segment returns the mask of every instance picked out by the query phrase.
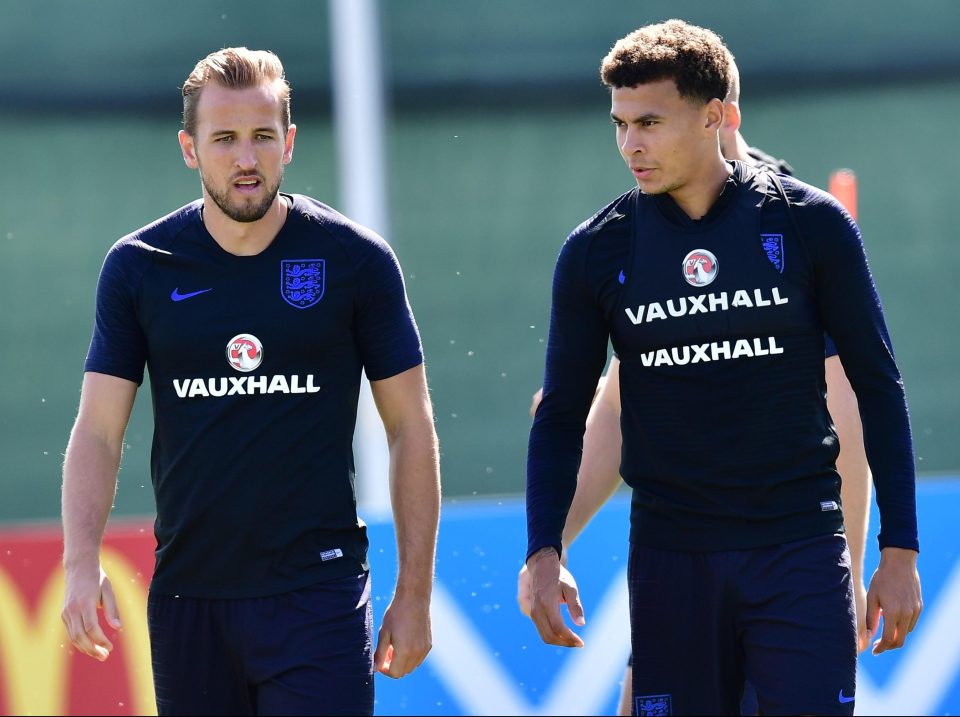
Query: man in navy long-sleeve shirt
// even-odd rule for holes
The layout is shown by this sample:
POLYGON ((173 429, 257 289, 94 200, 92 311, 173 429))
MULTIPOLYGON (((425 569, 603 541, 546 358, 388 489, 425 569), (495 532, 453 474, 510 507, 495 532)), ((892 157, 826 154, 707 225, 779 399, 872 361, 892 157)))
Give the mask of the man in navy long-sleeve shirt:
POLYGON ((823 333, 832 335, 860 404, 881 519, 881 563, 872 582, 868 622, 884 614, 884 629, 875 651, 901 646, 921 610, 912 444, 905 395, 856 223, 829 194, 798 181, 722 159, 717 138, 729 79, 726 50, 715 33, 678 21, 638 29, 617 43, 602 63, 601 77, 610 90, 618 146, 638 185, 579 226, 565 242, 557 262, 543 398, 530 437, 527 486, 528 562, 532 585, 532 617, 544 642, 572 647, 583 643, 562 621, 559 603, 566 602, 576 623, 583 619, 573 578, 560 566, 561 534, 575 488, 585 420, 610 340, 621 362, 622 477, 633 489, 629 575, 634 673, 634 712, 640 714, 737 712, 744 677, 756 686, 761 712, 851 714, 855 691, 856 635, 849 553, 842 533, 836 435, 826 408, 823 333))

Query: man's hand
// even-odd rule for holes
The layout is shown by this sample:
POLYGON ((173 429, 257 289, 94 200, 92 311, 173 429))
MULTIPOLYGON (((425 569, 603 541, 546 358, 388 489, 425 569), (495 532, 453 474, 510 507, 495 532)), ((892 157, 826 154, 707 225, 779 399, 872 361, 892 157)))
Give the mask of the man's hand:
POLYGON ((555 549, 551 547, 546 547, 531 555, 527 562, 527 567, 530 577, 530 615, 543 641, 548 644, 570 647, 582 647, 584 643, 580 637, 566 626, 561 615, 560 604, 565 603, 575 624, 581 626, 585 624, 583 609, 580 602, 576 583, 571 573, 562 565, 555 549))
MULTIPOLYGON (((524 564, 518 574, 517 587, 517 600, 520 611, 527 617, 531 617, 531 575, 526 564, 524 564)), ((562 566, 566 567, 568 552, 565 546, 564 551, 560 561, 562 566)))
POLYGON ((108 623, 118 631, 122 627, 115 597, 109 580, 102 568, 96 565, 93 569, 66 569, 66 586, 64 604, 61 615, 71 643, 80 651, 101 661, 105 661, 114 647, 107 637, 100 626, 97 608, 102 607, 108 623))
POLYGON ((857 622, 858 632, 858 652, 863 652, 870 646, 870 642, 873 636, 873 632, 867 628, 866 621, 866 613, 867 593, 862 579, 858 576, 854 576, 854 592, 857 622))
POLYGON ((517 600, 520 611, 527 617, 531 617, 531 575, 525 563, 518 574, 517 589, 517 600))
POLYGON ((879 654, 889 649, 895 649, 903 646, 909 632, 914 629, 923 607, 919 577, 916 567, 917 553, 913 550, 891 547, 882 549, 879 566, 874 574, 867 594, 866 625, 871 635, 875 634, 882 614, 883 626, 881 638, 874 643, 873 654, 879 654))
POLYGON ((401 599, 395 596, 385 612, 382 625, 379 631, 374 659, 374 670, 393 678, 400 678, 410 673, 422 663, 432 647, 432 638, 429 608, 430 599, 401 599))

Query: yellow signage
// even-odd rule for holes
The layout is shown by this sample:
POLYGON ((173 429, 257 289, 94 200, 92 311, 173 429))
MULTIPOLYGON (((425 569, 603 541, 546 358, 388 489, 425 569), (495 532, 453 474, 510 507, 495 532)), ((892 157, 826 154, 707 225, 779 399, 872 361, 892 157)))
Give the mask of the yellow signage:
MULTIPOLYGON (((41 589, 34 605, 28 605, 14 577, 0 568, 0 691, 4 696, 3 702, 11 715, 61 715, 68 713, 69 697, 74 690, 96 691, 97 685, 70 684, 70 659, 93 659, 76 652, 68 642, 65 628, 60 617, 64 588, 62 568, 57 564, 41 589)), ((115 680, 125 673, 132 699, 129 709, 134 714, 157 714, 153 688, 146 614, 147 585, 129 560, 116 550, 104 546, 102 553, 103 568, 109 574, 125 628, 113 642, 121 641, 123 660, 117 665, 117 652, 102 664, 104 680, 115 680)))

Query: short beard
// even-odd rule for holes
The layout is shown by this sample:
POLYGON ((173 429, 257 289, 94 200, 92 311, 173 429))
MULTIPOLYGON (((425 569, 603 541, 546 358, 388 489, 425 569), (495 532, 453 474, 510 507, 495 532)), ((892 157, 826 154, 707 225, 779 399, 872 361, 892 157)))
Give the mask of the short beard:
POLYGON ((206 180, 202 172, 200 174, 202 183, 207 193, 223 213, 234 221, 242 223, 249 223, 257 221, 264 217, 277 196, 283 177, 282 171, 274 186, 269 187, 265 197, 260 203, 253 205, 244 205, 238 206, 230 203, 226 191, 222 193, 215 190, 206 180))

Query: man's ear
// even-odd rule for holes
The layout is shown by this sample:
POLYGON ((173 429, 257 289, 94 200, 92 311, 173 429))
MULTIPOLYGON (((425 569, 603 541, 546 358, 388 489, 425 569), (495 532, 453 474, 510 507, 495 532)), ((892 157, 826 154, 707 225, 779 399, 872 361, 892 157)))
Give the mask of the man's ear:
POLYGON ((192 169, 197 169, 199 165, 196 157, 195 146, 193 137, 184 130, 178 131, 178 139, 185 164, 192 169))
POLYGON ((706 108, 705 123, 704 128, 709 131, 715 132, 719 131, 722 127, 724 119, 724 105, 722 101, 714 97, 707 103, 706 108))
POLYGON ((742 118, 737 100, 724 103, 724 130, 733 133, 740 129, 742 118))
POLYGON ((291 162, 293 154, 295 134, 297 128, 295 124, 291 124, 288 128, 285 139, 285 148, 283 158, 283 163, 288 164, 291 162))

